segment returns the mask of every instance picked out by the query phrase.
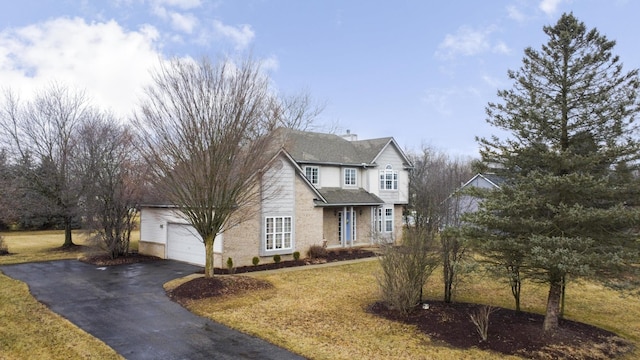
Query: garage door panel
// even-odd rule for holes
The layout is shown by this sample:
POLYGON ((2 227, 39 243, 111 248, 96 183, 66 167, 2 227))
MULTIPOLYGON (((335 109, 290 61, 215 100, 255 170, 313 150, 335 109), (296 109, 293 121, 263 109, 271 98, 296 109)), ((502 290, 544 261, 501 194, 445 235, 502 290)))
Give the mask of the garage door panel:
POLYGON ((205 247, 199 235, 192 226, 184 224, 168 224, 167 247, 167 258, 200 265, 204 265, 206 260, 205 253, 205 247))

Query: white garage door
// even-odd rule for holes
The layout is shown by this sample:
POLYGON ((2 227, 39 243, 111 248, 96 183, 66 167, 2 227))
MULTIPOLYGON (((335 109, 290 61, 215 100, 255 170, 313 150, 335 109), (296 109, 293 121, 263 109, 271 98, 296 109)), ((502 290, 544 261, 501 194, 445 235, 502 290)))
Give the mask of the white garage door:
POLYGON ((167 258, 204 266, 206 261, 205 254, 205 247, 199 235, 191 225, 171 223, 167 225, 168 229, 167 240, 167 258))

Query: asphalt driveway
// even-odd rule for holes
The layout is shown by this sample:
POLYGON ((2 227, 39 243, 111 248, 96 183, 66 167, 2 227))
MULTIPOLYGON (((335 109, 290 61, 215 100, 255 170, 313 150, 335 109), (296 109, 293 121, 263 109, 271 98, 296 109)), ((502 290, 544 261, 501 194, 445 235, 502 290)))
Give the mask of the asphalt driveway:
POLYGON ((84 330, 103 341, 127 359, 303 359, 279 347, 195 315, 168 299, 162 287, 169 280, 193 273, 200 268, 186 264, 169 260, 108 267, 98 267, 74 260, 58 261, 2 266, 0 270, 8 276, 27 283, 34 297, 84 330))

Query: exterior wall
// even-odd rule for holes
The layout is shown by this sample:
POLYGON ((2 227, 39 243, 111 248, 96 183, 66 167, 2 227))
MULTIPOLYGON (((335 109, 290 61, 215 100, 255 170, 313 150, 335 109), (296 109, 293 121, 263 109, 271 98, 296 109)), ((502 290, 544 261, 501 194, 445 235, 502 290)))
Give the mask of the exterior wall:
POLYGON ((405 208, 401 205, 396 205, 394 208, 394 227, 393 240, 395 243, 399 243, 402 241, 403 227, 404 226, 403 221, 403 208, 405 208))
POLYGON ((357 235, 356 242, 354 242, 354 245, 368 245, 372 243, 372 222, 371 213, 372 215, 371 207, 356 207, 357 219, 356 229, 357 235))
POLYGON ((275 160, 270 169, 266 171, 263 177, 263 199, 261 203, 261 224, 254 236, 258 236, 259 242, 258 247, 254 247, 255 253, 265 257, 276 255, 290 254, 294 252, 296 247, 296 221, 297 215, 295 210, 296 197, 295 186, 296 174, 295 169, 291 163, 283 158, 280 158, 275 160), (291 233, 292 249, 267 250, 265 244, 263 244, 264 232, 264 225, 267 217, 273 216, 286 216, 292 218, 292 226, 291 233))
POLYGON ((408 192, 409 178, 408 171, 404 169, 403 159, 401 155, 394 146, 387 146, 382 152, 377 159, 378 166, 376 168, 368 170, 369 173, 367 177, 370 182, 370 188, 368 190, 378 196, 387 203, 393 204, 400 203, 408 203, 408 192), (398 171, 398 190, 380 190, 379 177, 380 171, 384 171, 387 165, 391 165, 394 170, 398 171))
POLYGON ((326 242, 326 245, 329 247, 339 246, 340 242, 338 238, 338 218, 336 212, 338 211, 337 208, 323 208, 323 238, 326 242))
POLYGON ((173 209, 165 208, 157 208, 145 207, 141 209, 140 220, 140 228, 139 253, 147 255, 156 256, 165 259, 167 256, 166 250, 167 236, 167 223, 171 222, 178 223, 186 223, 186 221, 177 214, 173 209))
POLYGON ((319 179, 320 187, 342 187, 342 172, 340 167, 334 166, 319 166, 319 179))
POLYGON ((239 224, 227 230, 223 235, 225 240, 223 243, 223 251, 220 257, 220 267, 226 267, 226 262, 229 257, 233 259, 234 266, 245 266, 252 265, 252 259, 259 254, 261 231, 261 217, 259 205, 255 205, 250 208, 241 209, 242 213, 234 216, 231 221, 238 221, 236 217, 241 216, 245 217, 248 213, 252 215, 244 219, 239 224))
MULTIPOLYGON (((257 205, 251 210, 244 210, 243 214, 249 212, 256 215, 224 233, 224 251, 221 264, 226 264, 227 258, 232 257, 235 266, 247 266, 252 265, 253 257, 258 256, 261 264, 272 262, 274 254, 280 254, 283 260, 293 259, 292 253, 299 250, 301 257, 305 257, 310 245, 322 245, 323 241, 323 209, 314 206, 314 193, 300 177, 296 175, 295 170, 289 162, 283 161, 281 165, 276 165, 276 172, 268 171, 264 174, 283 186, 278 187, 276 196, 269 196, 261 205, 257 205), (273 251, 265 251, 264 221, 266 216, 292 216, 292 249, 273 251)), ((268 189, 275 189, 269 186, 268 189)))
POLYGON ((295 250, 300 252, 301 258, 306 257, 309 248, 313 245, 323 245, 323 209, 318 207, 314 206, 314 201, 315 195, 312 190, 308 187, 302 179, 296 176, 295 183, 295 196, 296 200, 295 209, 295 250))

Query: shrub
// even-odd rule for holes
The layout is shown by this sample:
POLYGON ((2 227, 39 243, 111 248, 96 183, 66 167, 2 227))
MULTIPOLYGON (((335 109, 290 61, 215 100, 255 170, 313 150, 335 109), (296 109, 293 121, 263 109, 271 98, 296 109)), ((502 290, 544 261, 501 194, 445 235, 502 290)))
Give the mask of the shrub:
POLYGON ((0 255, 5 255, 9 254, 8 247, 5 241, 4 236, 0 235, 0 255))
POLYGON ((258 256, 256 256, 252 258, 252 263, 255 267, 256 266, 259 264, 260 260, 258 256))
POLYGON ((226 264, 229 274, 233 274, 235 269, 234 270, 234 266, 233 261, 231 257, 230 256, 227 260, 226 264))
POLYGON ((435 248, 435 242, 433 234, 420 229, 413 228, 405 233, 403 237, 402 246, 384 245, 380 261, 382 272, 378 277, 382 298, 390 308, 397 310, 406 316, 422 301, 422 289, 426 281, 438 264, 440 259, 435 248))
POLYGON ((481 338, 483 342, 487 341, 488 337, 489 320, 490 314, 497 310, 495 308, 489 305, 486 305, 479 308, 473 313, 469 315, 471 320, 475 326, 477 331, 481 338))
POLYGON ((273 258, 274 263, 278 264, 279 263, 281 262, 281 256, 279 255, 274 255, 273 258))
POLYGON ((295 261, 298 261, 300 258, 300 252, 296 251, 293 253, 293 257, 295 261))
POLYGON ((322 246, 318 245, 313 245, 309 248, 308 252, 308 256, 312 259, 327 258, 328 254, 328 252, 326 248, 322 246))

